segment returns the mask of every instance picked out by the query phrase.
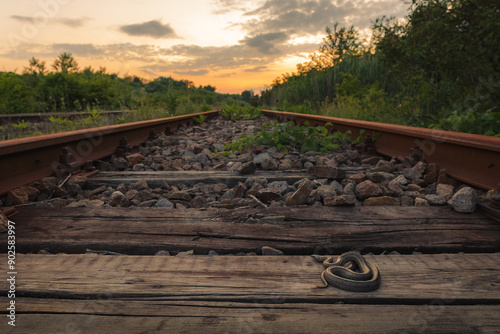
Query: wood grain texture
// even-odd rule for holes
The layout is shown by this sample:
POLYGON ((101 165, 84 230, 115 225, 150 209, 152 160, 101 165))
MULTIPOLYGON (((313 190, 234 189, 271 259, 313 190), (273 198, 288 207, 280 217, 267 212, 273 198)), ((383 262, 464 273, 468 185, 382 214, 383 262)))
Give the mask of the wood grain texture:
MULTIPOLYGON (((162 298, 166 300, 233 301, 244 302, 329 302, 388 304, 400 303, 425 304, 437 298, 455 304, 500 303, 500 253, 489 254, 365 255, 366 259, 373 262, 380 270, 382 281, 380 289, 369 293, 354 293, 333 288, 319 289, 322 265, 309 256, 130 256, 66 255, 19 255, 17 259, 18 278, 16 295, 30 297, 75 298, 94 298, 104 295, 114 298, 162 298)), ((1 281, 0 290, 6 291, 7 282, 1 281)), ((6 265, 2 263, 3 272, 6 265)))
MULTIPOLYGON (((223 253, 259 251, 264 245, 280 249, 288 254, 310 254, 314 252, 332 253, 353 250, 378 253, 394 250, 404 253, 416 251, 429 252, 458 252, 462 251, 493 252, 500 250, 500 224, 481 214, 462 214, 454 212, 449 207, 371 207, 337 208, 286 207, 269 209, 211 210, 174 210, 158 208, 72 208, 56 210, 24 208, 13 219, 16 223, 17 248, 19 252, 38 252, 41 248, 53 253, 84 253, 86 249, 105 250, 128 254, 155 254, 158 250, 181 251, 193 249, 198 254, 207 254, 211 249, 223 253)), ((0 248, 5 249, 7 239, 0 239, 0 248)))
POLYGON ((496 333, 500 330, 500 305, 483 305, 463 306, 432 304, 434 305, 363 305, 333 304, 289 304, 221 302, 202 302, 149 300, 151 301, 65 300, 20 298, 18 302, 22 313, 17 316, 16 327, 7 326, 5 321, 0 322, 0 332, 5 333, 148 333, 154 332, 175 333, 376 333, 496 333))
MULTIPOLYGON (((58 255, 19 255, 16 295, 16 327, 12 328, 4 321, 0 322, 0 332, 5 333, 85 333, 89 332, 116 333, 141 333, 156 331, 182 333, 328 333, 334 332, 359 333, 497 333, 500 329, 500 254, 376 255, 364 255, 380 268, 382 283, 379 290, 367 293, 346 292, 335 288, 319 289, 314 286, 320 283, 319 276, 323 268, 309 256, 194 256, 182 257, 138 256, 58 255)), ((7 284, 2 280, 0 285, 1 295, 6 296, 7 284)), ((0 303, 5 306, 8 298, 0 297, 0 303)), ((1 262, 0 271, 6 271, 5 264, 1 262)))

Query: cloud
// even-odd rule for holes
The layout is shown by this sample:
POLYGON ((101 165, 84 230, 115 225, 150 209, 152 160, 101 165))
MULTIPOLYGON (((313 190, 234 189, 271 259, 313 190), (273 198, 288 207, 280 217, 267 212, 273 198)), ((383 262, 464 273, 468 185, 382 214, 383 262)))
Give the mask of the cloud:
POLYGON ((212 11, 212 14, 219 15, 223 15, 229 12, 240 11, 246 11, 247 9, 248 2, 244 0, 215 0, 211 3, 216 9, 212 11))
POLYGON ((249 69, 245 69, 244 72, 260 72, 264 71, 268 69, 268 66, 259 66, 249 69))
POLYGON ((255 48, 260 52, 267 55, 278 54, 282 53, 276 46, 288 40, 288 35, 282 32, 278 32, 276 33, 272 33, 260 34, 256 36, 252 37, 247 37, 239 42, 243 43, 250 47, 255 48))
POLYGON ((266 0, 257 8, 244 13, 248 20, 233 25, 246 31, 251 35, 263 34, 275 31, 287 31, 291 35, 303 36, 314 35, 323 32, 326 26, 333 26, 336 21, 342 26, 348 26, 353 25, 359 29, 368 28, 374 19, 383 15, 401 17, 407 14, 408 5, 402 0, 380 0, 376 1, 356 0, 349 1, 343 0, 290 0, 286 1, 278 0, 266 0))
POLYGON ((82 26, 86 24, 91 19, 87 17, 75 18, 55 18, 37 17, 33 17, 16 15, 12 15, 10 18, 23 23, 30 23, 36 25, 43 25, 52 23, 56 23, 65 25, 72 28, 77 28, 82 26))
POLYGON ((179 38, 172 27, 168 24, 164 24, 158 20, 152 20, 152 21, 141 23, 121 26, 120 29, 123 32, 131 36, 145 36, 154 38, 158 39, 163 38, 172 38, 174 39, 179 38))
POLYGON ((182 75, 197 76, 201 76, 206 74, 210 72, 209 71, 204 69, 200 70, 192 70, 178 71, 174 71, 175 74, 182 75))

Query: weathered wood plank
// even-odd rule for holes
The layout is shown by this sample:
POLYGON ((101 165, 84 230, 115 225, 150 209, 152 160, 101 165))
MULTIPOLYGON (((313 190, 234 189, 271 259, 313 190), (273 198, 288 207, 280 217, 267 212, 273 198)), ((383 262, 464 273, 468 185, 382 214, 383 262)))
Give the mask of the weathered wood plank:
POLYGON ((174 172, 170 171, 156 172, 128 172, 101 172, 94 177, 88 179, 85 189, 94 189, 103 185, 110 186, 116 186, 122 183, 128 186, 140 180, 146 180, 150 188, 160 188, 163 182, 173 185, 184 184, 188 186, 192 186, 198 183, 212 184, 217 183, 223 183, 230 187, 234 187, 239 182, 244 182, 251 176, 263 177, 267 178, 268 182, 279 181, 287 181, 290 185, 304 178, 313 178, 310 174, 303 172, 284 172, 276 171, 272 172, 262 171, 258 171, 251 175, 240 175, 236 172, 228 171, 190 171, 174 172))
MULTIPOLYGON (((151 256, 46 255, 18 255, 16 265, 18 274, 16 282, 16 296, 71 299, 110 299, 181 300, 220 302, 299 303, 398 304, 427 304, 437 300, 447 305, 500 304, 500 253, 482 254, 366 255, 367 260, 372 261, 380 270, 382 282, 378 290, 367 293, 354 293, 330 287, 326 289, 317 288, 323 267, 309 256, 189 256, 185 257, 151 256)), ((0 293, 5 296, 8 285, 6 279, 0 282, 0 293)), ((0 265, 0 271, 6 272, 6 261, 0 265)))
MULTIPOLYGON (((5 333, 36 333, 42 331, 46 333, 111 333, 119 331, 123 333, 141 333, 158 331, 168 333, 200 333, 200 329, 205 333, 330 333, 334 332, 351 333, 424 333, 498 333, 500 329, 500 305, 475 305, 471 306, 435 304, 429 305, 371 305, 278 303, 259 304, 255 303, 170 301, 157 300, 139 301, 132 300, 120 301, 103 299, 97 300, 78 300, 18 298, 19 312, 16 321, 16 327, 7 326, 6 321, 0 322, 0 332, 5 333)), ((0 298, 2 305, 5 298, 0 298)))
MULTIPOLYGON (((280 249, 289 254, 310 254, 314 252, 340 252, 353 249, 380 253, 386 250, 395 250, 406 253, 415 251, 432 252, 448 252, 471 251, 493 252, 500 250, 500 224, 481 214, 459 214, 446 207, 411 208, 395 207, 317 208, 304 207, 228 210, 171 210, 159 208, 76 208, 55 210, 24 208, 12 220, 16 222, 16 239, 18 252, 38 252, 41 248, 53 253, 83 253, 88 248, 130 254, 153 254, 160 250, 179 251, 193 249, 198 254, 206 253, 210 250, 226 253, 258 251, 265 245, 280 249)), ((6 249, 6 239, 0 239, 0 249, 6 249)))

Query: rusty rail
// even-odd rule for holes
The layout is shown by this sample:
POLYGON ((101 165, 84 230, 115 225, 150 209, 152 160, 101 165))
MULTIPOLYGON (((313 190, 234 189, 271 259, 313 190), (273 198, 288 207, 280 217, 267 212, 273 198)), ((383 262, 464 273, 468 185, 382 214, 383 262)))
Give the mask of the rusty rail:
MULTIPOLYGON (((380 133, 374 145, 378 153, 389 156, 406 157, 415 146, 420 147, 425 159, 430 162, 436 162, 447 171, 450 176, 472 185, 486 189, 496 189, 500 181, 500 138, 469 134, 364 121, 352 120, 330 117, 264 110, 265 115, 284 121, 293 121, 299 123, 307 121, 313 125, 320 125, 330 122, 334 124, 335 129, 343 132, 350 130, 355 137, 363 130, 380 133)), ((158 133, 174 129, 181 124, 189 124, 193 122, 193 118, 201 114, 211 117, 217 115, 216 111, 208 112, 99 128, 19 139, 0 142, 0 194, 4 194, 15 188, 53 174, 60 162, 60 155, 63 147, 68 147, 68 151, 73 157, 72 164, 83 165, 85 161, 99 159, 113 154, 120 143, 120 139, 125 136, 128 144, 132 146, 144 142, 149 136, 149 131, 153 130, 158 133)))
POLYGON ((56 172, 61 161, 60 155, 64 147, 68 147, 67 152, 71 154, 73 158, 71 162, 72 165, 82 165, 89 160, 96 160, 113 154, 120 143, 120 138, 125 137, 129 146, 137 145, 147 140, 152 129, 158 133, 164 132, 168 129, 175 130, 179 125, 195 123, 193 118, 202 114, 208 117, 216 116, 216 111, 207 112, 139 122, 88 129, 5 141, 0 142, 0 194, 4 194, 13 189, 51 175, 56 172))
POLYGON ((353 136, 358 136, 362 128, 368 132, 376 132, 380 134, 375 142, 375 146, 378 153, 388 156, 404 157, 409 155, 411 149, 416 146, 420 147, 425 159, 429 162, 434 162, 445 168, 448 174, 454 178, 469 184, 485 189, 496 189, 500 182, 500 138, 471 134, 397 125, 313 115, 264 110, 265 115, 283 121, 292 121, 299 123, 307 121, 312 125, 322 125, 328 122, 333 123, 335 129, 343 132, 350 130, 353 136))

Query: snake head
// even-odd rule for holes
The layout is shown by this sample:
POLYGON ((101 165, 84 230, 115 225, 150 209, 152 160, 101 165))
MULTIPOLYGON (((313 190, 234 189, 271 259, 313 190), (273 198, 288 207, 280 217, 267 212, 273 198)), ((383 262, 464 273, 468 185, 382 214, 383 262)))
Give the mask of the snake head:
POLYGON ((310 255, 318 262, 322 262, 321 263, 325 261, 329 256, 321 255, 312 254, 314 255, 310 255))

